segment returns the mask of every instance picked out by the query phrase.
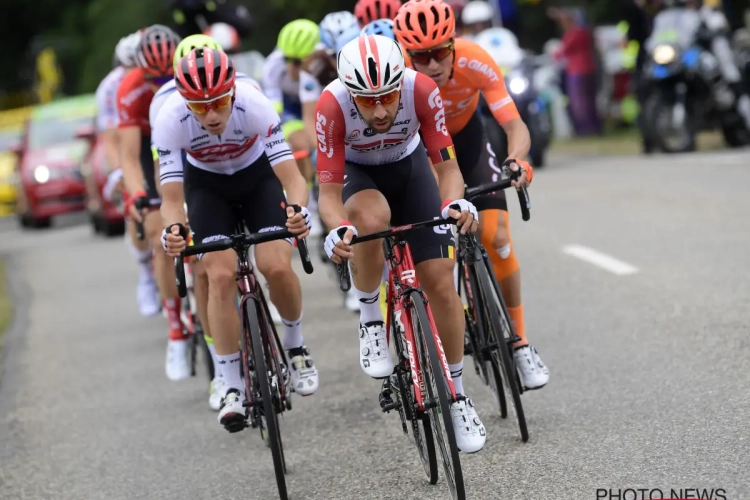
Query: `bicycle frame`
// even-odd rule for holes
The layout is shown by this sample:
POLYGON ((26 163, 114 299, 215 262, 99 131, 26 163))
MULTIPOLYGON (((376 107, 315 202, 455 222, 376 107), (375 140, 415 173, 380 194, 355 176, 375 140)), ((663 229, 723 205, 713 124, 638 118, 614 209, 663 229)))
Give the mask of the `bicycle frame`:
MULTIPOLYGON (((417 293, 423 301, 425 299, 417 278, 414 264, 408 244, 400 239, 395 241, 391 238, 386 238, 384 243, 386 258, 389 264, 388 311, 386 322, 386 332, 396 332, 391 329, 391 320, 395 321, 401 329, 408 359, 415 395, 415 401, 420 411, 425 411, 424 396, 426 390, 415 348, 416 339, 412 326, 411 310, 408 304, 407 297, 412 293, 417 293), (407 320, 402 322, 402 317, 407 320)), ((431 310, 428 303, 426 309, 431 328, 439 353, 441 365, 445 373, 452 399, 456 400, 455 388, 452 379, 445 354, 431 310)))

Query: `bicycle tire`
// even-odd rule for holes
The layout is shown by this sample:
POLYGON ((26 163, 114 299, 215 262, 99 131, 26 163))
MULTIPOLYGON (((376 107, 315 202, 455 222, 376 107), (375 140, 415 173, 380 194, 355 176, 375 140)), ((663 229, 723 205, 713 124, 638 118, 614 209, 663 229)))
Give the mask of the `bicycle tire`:
POLYGON ((416 412, 416 408, 413 385, 409 373, 401 370, 398 375, 398 382, 402 405, 402 412, 408 408, 408 415, 407 419, 411 421, 412 434, 425 474, 429 484, 433 485, 437 483, 439 477, 437 463, 437 459, 432 428, 428 416, 422 412, 416 412))
POLYGON ((414 308, 412 314, 412 322, 416 318, 417 325, 413 325, 418 352, 425 382, 425 388, 430 400, 437 400, 438 404, 428 409, 427 413, 433 427, 433 436, 438 442, 443 463, 444 472, 450 489, 453 500, 465 500, 465 490, 459 454, 450 409, 450 394, 443 367, 440 360, 428 317, 423 297, 419 292, 409 292, 409 298, 414 308), (441 443, 444 431, 448 443, 441 443), (419 329, 422 335, 416 334, 419 329))
POLYGON ((197 341, 201 346, 201 350, 202 356, 205 361, 207 376, 210 383, 215 377, 215 369, 212 356, 204 335, 205 335, 201 325, 197 318, 195 318, 195 333, 198 337, 197 341))
POLYGON ((508 404, 505 396, 504 385, 497 366, 493 365, 488 350, 486 349, 488 336, 483 333, 487 331, 486 325, 490 318, 485 318, 486 310, 483 306, 484 302, 482 293, 478 285, 479 280, 476 274, 476 265, 470 265, 468 271, 468 282, 464 280, 464 285, 472 288, 470 309, 477 320, 475 324, 472 318, 467 318, 471 325, 470 335, 477 335, 473 340, 476 349, 472 358, 482 365, 483 382, 488 385, 499 408, 501 418, 506 419, 508 415, 508 404))
MULTIPOLYGON (((262 337, 263 333, 258 316, 257 302, 251 299, 245 301, 245 309, 247 325, 245 336, 250 335, 255 371, 255 377, 258 384, 261 397, 262 410, 265 417, 265 423, 267 427, 266 439, 271 449, 278 491, 281 500, 288 500, 285 477, 286 469, 282 443, 279 430, 277 414, 273 399, 266 360, 266 351, 262 337)), ((258 400, 252 403, 257 404, 258 400)))
POLYGON ((490 344, 494 343, 498 346, 487 353, 493 372, 497 377, 502 371, 502 382, 505 390, 511 395, 510 401, 519 426, 522 441, 527 442, 529 438, 528 429, 522 404, 517 371, 511 352, 510 337, 510 319, 499 290, 493 287, 490 276, 494 277, 487 268, 487 263, 483 261, 483 265, 475 267, 479 280, 481 297, 484 298, 485 310, 489 317, 487 333, 487 339, 490 344), (500 316, 502 307, 503 317, 500 316), (499 357, 494 354, 499 353, 499 357))
MULTIPOLYGON (((467 305, 464 309, 464 313, 466 326, 466 330, 471 348, 471 355, 476 375, 487 385, 488 383, 486 368, 481 358, 481 345, 478 338, 481 334, 481 326, 474 319, 481 320, 481 316, 476 314, 476 309, 474 308, 473 289, 467 281, 466 275, 468 271, 467 267, 463 262, 459 262, 459 295, 462 283, 465 292, 464 297, 467 305)), ((467 354, 465 350, 464 354, 467 354)))

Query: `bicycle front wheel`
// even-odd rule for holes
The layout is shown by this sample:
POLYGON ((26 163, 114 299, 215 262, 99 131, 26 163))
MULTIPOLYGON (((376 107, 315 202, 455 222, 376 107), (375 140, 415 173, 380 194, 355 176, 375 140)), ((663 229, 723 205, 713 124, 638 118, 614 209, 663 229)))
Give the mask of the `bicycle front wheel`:
POLYGON ((412 319, 415 341, 426 392, 423 396, 427 414, 433 430, 434 436, 440 450, 444 470, 453 500, 465 500, 465 491, 462 472, 456 438, 450 408, 452 402, 448 384, 429 319, 423 297, 417 292, 413 292, 408 295, 413 307, 412 319))
POLYGON ((510 401, 517 419, 521 436, 523 442, 527 442, 529 438, 528 430, 521 398, 517 371, 514 360, 511 354, 511 337, 510 321, 507 311, 502 302, 502 296, 496 296, 486 264, 476 267, 481 291, 481 296, 487 318, 487 324, 486 336, 488 344, 492 346, 486 356, 487 362, 491 368, 491 375, 494 380, 496 394, 501 393, 500 385, 504 386, 505 392, 511 396, 510 401), (498 385, 498 378, 502 379, 498 385))
POLYGON ((245 335, 250 337, 250 342, 252 346, 255 375, 259 388, 261 401, 253 401, 253 405, 261 405, 260 412, 262 417, 262 423, 266 428, 261 430, 271 450, 280 500, 288 500, 285 478, 286 467, 278 420, 277 410, 274 404, 274 397, 271 380, 281 375, 275 372, 273 360, 267 359, 265 345, 258 315, 258 309, 256 300, 250 300, 245 301, 247 325, 245 335))

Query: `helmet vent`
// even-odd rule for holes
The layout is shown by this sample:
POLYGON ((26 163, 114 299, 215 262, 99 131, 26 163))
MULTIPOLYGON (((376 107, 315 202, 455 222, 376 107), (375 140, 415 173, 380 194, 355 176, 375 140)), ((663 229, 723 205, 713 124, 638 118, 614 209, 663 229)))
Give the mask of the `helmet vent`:
POLYGON ((386 64, 385 72, 383 80, 384 83, 387 84, 389 80, 391 71, 390 70, 390 64, 386 64))
POLYGON ((375 85, 377 85, 378 80, 378 69, 377 64, 373 57, 368 57, 367 61, 368 71, 369 76, 371 82, 375 85))
POLYGON ((359 83, 360 87, 360 89, 364 89, 367 88, 367 85, 359 71, 355 70, 354 72, 358 83, 359 83))

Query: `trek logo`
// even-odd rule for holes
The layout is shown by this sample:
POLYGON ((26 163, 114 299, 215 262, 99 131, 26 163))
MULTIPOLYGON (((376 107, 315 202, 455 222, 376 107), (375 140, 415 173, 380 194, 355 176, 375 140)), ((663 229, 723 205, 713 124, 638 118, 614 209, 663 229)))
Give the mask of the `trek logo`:
POLYGON ((167 156, 171 154, 171 150, 165 149, 157 148, 157 152, 159 157, 161 158, 162 157, 167 156))
POLYGON ((319 111, 317 114, 316 128, 319 150, 323 153, 330 159, 333 155, 334 152, 332 142, 333 125, 335 124, 335 120, 331 122, 328 128, 328 142, 332 144, 328 145, 326 138, 326 132, 324 128, 327 124, 327 119, 319 111))
POLYGON ((474 59, 469 61, 466 57, 460 57, 457 62, 457 66, 460 68, 468 67, 471 70, 479 72, 485 75, 493 82, 499 81, 499 77, 493 68, 492 68, 486 63, 481 62, 474 59))
MULTIPOLYGON (((278 133, 281 132, 282 126, 281 122, 280 122, 274 126, 269 126, 267 137, 269 138, 278 133)), ((234 132, 237 133, 237 131, 234 132)))
POLYGON ((248 151, 254 145, 258 137, 257 135, 241 144, 229 143, 207 146, 207 147, 192 149, 187 151, 192 157, 201 162, 215 162, 228 160, 238 158, 248 151))
POLYGON ((437 109, 438 110, 434 118, 436 122, 436 129, 441 132, 446 136, 448 136, 448 132, 446 127, 445 118, 445 111, 443 107, 443 101, 438 88, 435 88, 428 98, 428 103, 431 109, 437 109))

